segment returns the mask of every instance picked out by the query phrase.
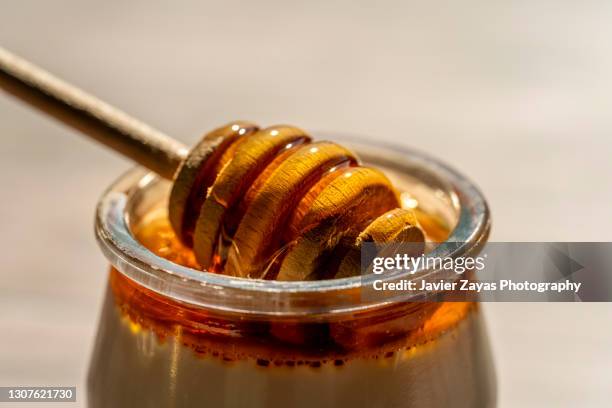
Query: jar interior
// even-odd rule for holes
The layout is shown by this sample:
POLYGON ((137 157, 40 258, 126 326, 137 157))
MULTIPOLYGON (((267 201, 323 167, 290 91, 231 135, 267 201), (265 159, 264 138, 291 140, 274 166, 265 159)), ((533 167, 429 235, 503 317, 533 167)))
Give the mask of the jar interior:
MULTIPOLYGON (((135 237, 139 229, 153 218, 167 218, 167 203, 170 183, 140 169, 135 169, 117 181, 105 194, 98 207, 96 222, 96 232, 103 251, 115 268, 144 287, 179 301, 199 306, 245 314, 304 315, 354 312, 386 304, 390 300, 373 298, 365 302, 358 296, 359 288, 366 284, 367 277, 354 277, 316 281, 286 282, 239 278, 205 272, 172 262, 146 248, 135 237)), ((443 238, 459 244, 444 249, 446 256, 458 256, 486 238, 489 226, 488 209, 479 191, 461 176, 434 159, 416 152, 360 145, 355 140, 340 140, 339 142, 355 150, 365 164, 382 170, 402 193, 402 204, 414 209, 425 217, 418 220, 431 222, 431 228, 444 232, 443 238)), ((389 279, 400 279, 406 276, 396 275, 389 279)), ((415 293, 414 297, 422 297, 423 293, 415 293)), ((434 242, 436 237, 428 237, 434 242)))
MULTIPOLYGON (((442 180, 429 177, 424 180, 426 174, 419 170, 418 166, 411 166, 404 163, 400 165, 388 159, 382 160, 371 154, 365 154, 364 164, 379 169, 388 177, 399 192, 401 204, 403 208, 415 210, 419 221, 426 237, 429 242, 442 242, 457 224, 459 212, 457 205, 457 199, 452 190, 442 180)), ((168 219, 167 205, 171 185, 170 181, 152 177, 145 177, 129 194, 129 199, 125 216, 127 225, 133 236, 137 236, 140 231, 149 224, 159 219, 168 219)))

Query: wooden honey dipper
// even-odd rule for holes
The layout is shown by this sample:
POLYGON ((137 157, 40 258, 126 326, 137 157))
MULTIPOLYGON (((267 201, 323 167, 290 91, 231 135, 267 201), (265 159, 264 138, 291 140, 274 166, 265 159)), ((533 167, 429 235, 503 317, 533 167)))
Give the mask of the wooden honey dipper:
POLYGON ((274 126, 262 129, 249 122, 237 121, 209 132, 193 149, 189 150, 179 142, 1 48, 0 49, 0 88, 130 158, 167 179, 174 180, 169 201, 169 220, 176 234, 184 243, 193 248, 197 261, 203 269, 235 276, 284 280, 301 280, 351 276, 359 273, 357 254, 362 242, 415 242, 422 252, 424 236, 412 211, 401 209, 398 194, 384 174, 372 168, 361 166, 354 153, 332 142, 313 142, 305 132, 292 126, 274 126))

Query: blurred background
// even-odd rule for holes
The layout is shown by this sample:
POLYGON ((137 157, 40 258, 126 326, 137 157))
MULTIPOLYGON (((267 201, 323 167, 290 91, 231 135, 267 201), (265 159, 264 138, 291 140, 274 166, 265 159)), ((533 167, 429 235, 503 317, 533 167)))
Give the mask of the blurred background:
MULTIPOLYGON (((487 195, 494 217, 493 241, 612 241, 612 161, 612 3, 604 1, 530 1, 416 2, 312 1, 295 3, 285 1, 233 2, 70 1, 0 0, 0 45, 184 141, 192 144, 203 132, 233 119, 249 119, 263 124, 290 123, 312 131, 351 133, 421 149, 441 158, 473 179, 487 195)), ((104 188, 130 166, 129 162, 0 93, 0 249, 0 385, 78 385, 79 405, 84 404, 84 381, 105 285, 107 267, 93 236, 93 207, 104 188)), ((612 304, 485 304, 497 364, 500 407, 609 407, 612 378, 612 304)))

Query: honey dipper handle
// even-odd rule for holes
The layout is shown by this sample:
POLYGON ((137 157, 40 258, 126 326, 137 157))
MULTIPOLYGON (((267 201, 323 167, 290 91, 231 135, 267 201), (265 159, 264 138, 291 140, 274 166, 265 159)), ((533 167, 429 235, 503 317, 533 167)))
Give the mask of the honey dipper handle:
POLYGON ((44 112, 141 164, 165 178, 171 179, 179 165, 187 154, 187 148, 179 142, 75 87, 57 78, 28 62, 12 54, 0 47, 0 88, 44 112))

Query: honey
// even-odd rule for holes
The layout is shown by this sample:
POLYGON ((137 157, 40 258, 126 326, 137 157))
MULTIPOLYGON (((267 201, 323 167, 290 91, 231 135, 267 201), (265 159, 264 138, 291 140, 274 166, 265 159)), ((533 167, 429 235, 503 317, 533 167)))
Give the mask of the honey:
MULTIPOLYGON (((225 361, 247 358, 292 366, 299 361, 311 365, 333 364, 357 357, 379 358, 435 340, 439 336, 459 323, 477 305, 464 302, 430 302, 402 303, 372 311, 345 316, 333 320, 300 322, 290 319, 260 319, 208 311, 187 305, 151 291, 132 281, 113 268, 110 275, 110 284, 115 301, 122 313, 132 324, 154 332, 161 341, 169 337, 179 336, 181 342, 198 354, 215 356, 225 361)), ((178 264, 193 268, 199 268, 192 250, 179 241, 163 212, 152 216, 136 230, 136 237, 143 245, 156 254, 178 264)))
POLYGON ((324 141, 314 142, 308 134, 296 127, 279 125, 261 129, 250 122, 233 122, 209 133, 194 147, 177 172, 171 192, 168 209, 170 224, 180 240, 193 249, 195 257, 202 269, 233 276, 274 280, 315 280, 360 274, 352 259, 365 238, 376 241, 380 237, 424 242, 424 237, 409 210, 401 209, 400 195, 384 173, 361 164, 358 157, 351 151, 336 143, 324 141), (402 222, 379 222, 386 217, 402 222), (333 257, 337 260, 333 266, 329 262, 333 257), (349 257, 345 263, 340 257, 349 257))
MULTIPOLYGON (((90 407, 174 406, 277 407, 349 406, 446 407, 491 407, 495 400, 495 381, 483 319, 478 304, 462 302, 363 302, 360 279, 335 279, 338 273, 316 275, 317 282, 271 282, 279 276, 222 277, 229 250, 216 250, 231 247, 246 206, 256 201, 248 193, 229 206, 219 230, 223 242, 214 243, 219 268, 211 270, 200 263, 189 242, 178 238, 169 219, 167 203, 168 183, 141 173, 126 175, 105 197, 100 206, 96 232, 111 265, 108 288, 90 369, 88 387, 90 407)), ((400 205, 382 214, 373 214, 370 221, 351 230, 349 244, 358 240, 384 242, 409 234, 421 234, 426 252, 447 238, 456 221, 453 200, 438 201, 441 185, 430 178, 412 179, 394 176, 392 162, 373 162, 394 178, 394 183, 413 194, 393 192, 400 205)), ((309 205, 303 205, 304 211, 288 211, 286 226, 299 225, 303 219, 317 219, 308 214, 309 205)), ((350 260, 350 253, 337 252, 323 260, 323 269, 342 269, 333 260, 350 260)), ((265 172, 246 183, 261 190, 271 175, 265 172)), ((278 165, 294 152, 308 144, 303 143, 277 155, 278 165)), ((343 165, 329 173, 338 176, 361 167, 343 165)), ((214 171, 227 165, 231 153, 221 155, 214 171)), ((288 240, 295 231, 287 227, 278 238, 282 242, 288 240)), ((314 204, 317 195, 311 187, 304 197, 314 204)), ((353 276, 355 267, 350 267, 347 276, 353 276)))

